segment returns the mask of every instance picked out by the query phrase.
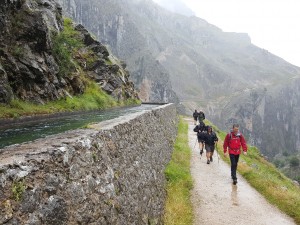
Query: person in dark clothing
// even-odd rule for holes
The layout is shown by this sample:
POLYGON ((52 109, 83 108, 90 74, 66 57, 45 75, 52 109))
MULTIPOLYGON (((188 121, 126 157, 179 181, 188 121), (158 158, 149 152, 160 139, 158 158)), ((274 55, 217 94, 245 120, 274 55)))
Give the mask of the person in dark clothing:
POLYGON ((204 121, 205 119, 205 115, 203 111, 201 109, 198 114, 198 117, 199 123, 204 121))
POLYGON ((196 109, 193 114, 194 121, 194 125, 198 125, 197 124, 198 113, 196 109))
POLYGON ((237 169, 240 153, 241 155, 241 147, 243 150, 244 155, 247 155, 247 145, 244 137, 239 131, 239 125, 234 123, 232 131, 226 135, 223 146, 224 152, 224 156, 227 157, 227 151, 229 151, 230 158, 231 164, 231 176, 233 180, 233 184, 236 185, 237 181, 236 171, 237 169))
POLYGON ((211 126, 208 126, 207 128, 207 132, 206 132, 204 140, 205 142, 206 155, 207 159, 207 164, 211 164, 209 163, 213 161, 212 155, 213 156, 214 151, 215 147, 215 145, 218 141, 218 139, 216 133, 214 132, 213 131, 211 126))
POLYGON ((204 144, 206 131, 207 130, 204 122, 201 122, 194 128, 194 132, 197 132, 197 137, 199 145, 200 153, 201 156, 203 153, 204 144))

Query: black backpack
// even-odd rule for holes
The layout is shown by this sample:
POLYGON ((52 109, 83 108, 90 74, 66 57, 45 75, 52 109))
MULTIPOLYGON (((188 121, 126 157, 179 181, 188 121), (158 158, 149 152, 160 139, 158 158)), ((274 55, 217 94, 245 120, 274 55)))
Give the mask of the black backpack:
POLYGON ((205 116, 203 112, 199 112, 198 114, 198 118, 201 119, 205 119, 205 116))
POLYGON ((204 122, 200 122, 200 124, 196 126, 193 130, 194 132, 198 132, 201 131, 199 132, 207 131, 207 127, 204 122))

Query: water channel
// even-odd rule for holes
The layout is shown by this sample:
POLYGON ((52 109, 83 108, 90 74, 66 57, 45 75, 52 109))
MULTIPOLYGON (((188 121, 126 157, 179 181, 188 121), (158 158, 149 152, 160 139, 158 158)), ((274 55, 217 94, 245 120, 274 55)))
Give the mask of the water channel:
POLYGON ((133 107, 110 109, 111 110, 96 111, 74 114, 67 115, 44 119, 39 119, 35 121, 24 122, 15 124, 15 123, 10 126, 0 127, 0 149, 10 145, 36 140, 36 139, 45 137, 49 135, 61 133, 66 131, 75 129, 83 127, 91 123, 100 122, 106 120, 112 119, 123 115, 127 115, 132 113, 153 109, 159 105, 145 104, 141 104, 143 105, 133 107))

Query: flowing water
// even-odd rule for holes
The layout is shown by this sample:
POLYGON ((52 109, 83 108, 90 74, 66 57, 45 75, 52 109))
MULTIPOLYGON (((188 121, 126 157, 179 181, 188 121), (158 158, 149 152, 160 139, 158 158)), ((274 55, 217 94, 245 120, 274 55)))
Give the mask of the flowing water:
POLYGON ((125 108, 120 108, 108 110, 88 112, 76 114, 72 114, 59 117, 52 118, 42 119, 35 121, 25 122, 18 124, 14 124, 10 126, 0 127, 0 149, 6 146, 12 145, 35 140, 39 138, 45 137, 48 135, 56 134, 75 129, 83 127, 91 123, 100 122, 106 120, 112 119, 120 116, 142 111, 152 109, 158 106, 158 105, 143 104, 135 107, 125 108))

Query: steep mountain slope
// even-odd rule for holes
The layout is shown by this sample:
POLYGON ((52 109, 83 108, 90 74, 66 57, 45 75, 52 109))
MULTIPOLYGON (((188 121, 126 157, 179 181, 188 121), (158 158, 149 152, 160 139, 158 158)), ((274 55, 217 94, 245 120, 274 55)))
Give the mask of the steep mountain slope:
POLYGON ((156 60, 148 46, 147 41, 143 36, 133 20, 129 10, 127 2, 112 0, 113 1, 97 0, 81 1, 77 0, 73 1, 67 0, 58 0, 62 5, 67 14, 73 18, 76 21, 85 25, 91 32, 95 34, 102 43, 108 44, 114 54, 127 62, 128 69, 131 73, 131 77, 137 87, 140 91, 139 95, 143 101, 176 102, 178 101, 176 95, 172 89, 167 70, 160 64, 156 60))
POLYGON ((247 134, 250 142, 254 145, 259 146, 263 149, 263 153, 273 157, 278 153, 282 154, 283 152, 297 153, 300 148, 299 136, 300 130, 299 124, 300 124, 299 116, 300 110, 300 79, 296 78, 291 80, 288 85, 282 84, 274 86, 269 90, 266 88, 245 91, 244 95, 229 103, 223 110, 224 114, 223 116, 228 115, 231 122, 240 122, 243 128, 243 132, 247 134))
POLYGON ((300 140, 297 134, 300 133, 300 125, 297 119, 300 115, 297 110, 298 102, 293 100, 289 105, 286 100, 292 95, 294 99, 298 96, 300 69, 267 51, 251 44, 250 37, 246 34, 224 32, 220 29, 197 17, 189 17, 167 11, 150 0, 87 0, 59 0, 63 5, 63 9, 76 20, 84 24, 104 43, 108 44, 114 53, 127 62, 129 70, 133 72, 134 83, 138 86, 145 100, 159 99, 164 100, 168 99, 171 88, 175 91, 180 101, 186 108, 188 113, 196 108, 200 107, 206 111, 207 116, 223 129, 229 129, 230 124, 234 121, 241 123, 244 132, 252 143, 258 144, 263 153, 272 157, 285 151, 298 153, 300 140), (284 117, 284 123, 279 123, 272 119, 283 112, 290 115, 284 117), (272 129, 279 130, 274 140, 267 137, 272 133, 272 129), (287 128, 287 124, 294 124, 287 128), (294 88, 288 88, 291 84, 294 88), (289 133, 294 133, 295 137, 289 133))
POLYGON ((227 33, 223 32, 218 28, 209 24, 205 21, 195 17, 191 18, 168 12, 156 6, 150 1, 136 1, 135 4, 126 3, 131 7, 130 15, 134 14, 135 22, 139 28, 141 33, 148 42, 149 49, 151 49, 153 54, 170 73, 173 87, 175 91, 179 96, 181 101, 193 97, 197 97, 211 100, 224 95, 232 94, 232 90, 237 91, 258 86, 272 84, 293 76, 299 76, 300 69, 290 64, 262 49, 258 48, 251 44, 250 38, 245 34, 227 33), (200 89, 202 94, 189 94, 189 90, 194 90, 200 89), (185 83, 181 82, 184 77, 185 83))
MULTIPOLYGON (((223 32, 218 28, 197 17, 187 17, 166 11, 151 1, 141 0, 130 1, 123 0, 99 1, 63 0, 64 9, 77 20, 83 23, 105 43, 109 44, 114 53, 127 61, 130 69, 136 71, 134 81, 139 85, 144 82, 143 77, 150 71, 141 69, 141 65, 145 66, 145 60, 139 60, 145 55, 152 55, 159 63, 159 70, 163 66, 169 73, 173 88, 182 101, 193 99, 199 99, 199 104, 207 99, 210 103, 222 96, 230 96, 233 92, 265 85, 272 85, 290 77, 299 76, 300 69, 271 54, 267 51, 256 47, 252 44, 247 34, 227 33, 223 32), (90 13, 93 11, 98 13, 90 13)), ((146 64, 152 64, 152 61, 148 59, 146 64)))
POLYGON ((98 83, 100 87, 119 101, 137 98, 134 88, 133 83, 128 81, 129 74, 122 66, 108 51, 102 44, 93 38, 83 26, 79 25, 75 26, 71 20, 65 19, 63 22, 62 13, 62 9, 59 4, 52 0, 36 1, 31 0, 17 1, 8 0, 0 4, 0 24, 1 28, 0 41, 0 102, 8 104, 14 99, 18 99, 41 104, 51 101, 83 94, 91 82, 98 83))

